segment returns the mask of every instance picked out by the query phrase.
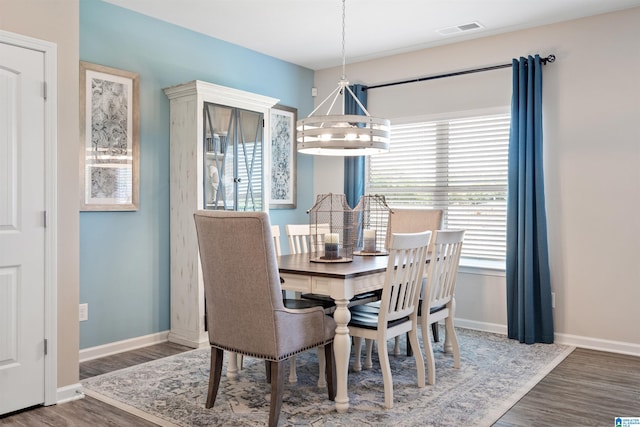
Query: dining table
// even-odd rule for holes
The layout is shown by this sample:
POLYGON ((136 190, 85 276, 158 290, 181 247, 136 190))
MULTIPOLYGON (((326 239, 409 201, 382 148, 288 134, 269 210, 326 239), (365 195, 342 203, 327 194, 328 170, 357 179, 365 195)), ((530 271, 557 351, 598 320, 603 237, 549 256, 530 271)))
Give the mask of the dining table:
POLYGON ((351 343, 348 326, 351 317, 348 307, 349 302, 354 296, 383 288, 388 260, 388 255, 368 256, 354 256, 349 262, 313 262, 308 254, 282 255, 278 257, 278 266, 283 289, 289 291, 318 294, 328 296, 334 300, 336 307, 333 317, 336 323, 336 331, 333 345, 336 369, 336 387, 335 406, 338 413, 348 412, 349 407, 348 384, 348 373, 351 343))

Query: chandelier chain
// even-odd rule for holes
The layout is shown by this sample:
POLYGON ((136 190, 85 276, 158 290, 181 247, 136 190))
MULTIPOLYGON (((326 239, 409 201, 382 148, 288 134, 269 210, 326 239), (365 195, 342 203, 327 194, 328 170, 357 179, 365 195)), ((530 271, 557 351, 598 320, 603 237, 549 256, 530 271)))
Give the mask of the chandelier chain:
POLYGON ((342 0, 342 80, 346 80, 346 61, 345 38, 345 18, 346 14, 345 9, 346 11, 345 3, 346 5, 346 0, 342 0))

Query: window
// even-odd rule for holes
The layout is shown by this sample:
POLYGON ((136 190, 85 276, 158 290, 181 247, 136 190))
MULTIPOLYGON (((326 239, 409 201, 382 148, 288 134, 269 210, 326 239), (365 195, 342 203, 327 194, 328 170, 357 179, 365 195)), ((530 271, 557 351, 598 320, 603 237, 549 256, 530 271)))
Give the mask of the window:
POLYGON ((390 206, 422 206, 444 210, 444 228, 466 228, 462 256, 466 265, 504 265, 506 249, 506 209, 508 146, 510 121, 510 114, 493 114, 479 116, 423 121, 416 120, 391 126, 391 149, 389 153, 368 158, 365 190, 367 194, 384 194, 390 206))

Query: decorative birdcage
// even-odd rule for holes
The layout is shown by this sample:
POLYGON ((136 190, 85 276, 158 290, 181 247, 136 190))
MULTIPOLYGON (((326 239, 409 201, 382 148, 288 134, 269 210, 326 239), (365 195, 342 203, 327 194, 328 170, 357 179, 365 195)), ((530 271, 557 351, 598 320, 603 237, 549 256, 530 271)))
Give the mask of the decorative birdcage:
POLYGON ((353 210, 349 207, 344 194, 326 193, 317 196, 315 205, 309 211, 310 239, 310 261, 331 263, 348 262, 353 261, 353 249, 355 240, 354 217, 353 210))
POLYGON ((391 209, 387 204, 384 195, 362 195, 354 211, 356 238, 354 254, 366 256, 387 255, 386 235, 391 209))

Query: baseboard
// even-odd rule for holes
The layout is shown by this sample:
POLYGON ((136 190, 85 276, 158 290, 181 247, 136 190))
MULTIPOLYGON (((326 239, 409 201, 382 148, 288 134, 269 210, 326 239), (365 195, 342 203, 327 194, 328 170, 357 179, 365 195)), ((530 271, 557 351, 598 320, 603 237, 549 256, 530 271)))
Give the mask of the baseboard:
POLYGON ((483 322, 474 321, 472 320, 455 318, 454 322, 455 326, 467 329, 478 330, 480 331, 494 333, 503 335, 507 336, 507 326, 505 325, 483 322))
POLYGON ((554 336, 556 342, 560 344, 571 345, 577 347, 628 355, 635 356, 640 356, 640 344, 636 344, 624 342, 587 337, 560 333, 556 333, 554 336))
POLYGON ((56 404, 60 404, 83 398, 84 396, 82 385, 79 383, 74 384, 58 388, 56 396, 56 404))
MULTIPOLYGON (((554 333, 554 341, 559 344, 567 345, 576 347, 635 356, 640 356, 640 344, 601 339, 561 333, 554 333)), ((456 318, 454 324, 458 327, 500 334, 507 335, 507 326, 505 325, 456 318)))
POLYGON ((167 341, 169 331, 164 331, 158 333, 142 336, 93 347, 79 350, 79 362, 83 362, 123 352, 132 350, 167 341))

